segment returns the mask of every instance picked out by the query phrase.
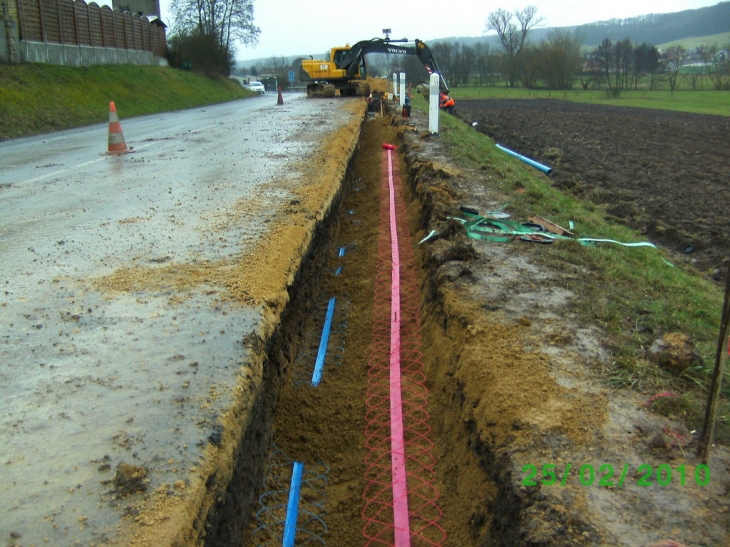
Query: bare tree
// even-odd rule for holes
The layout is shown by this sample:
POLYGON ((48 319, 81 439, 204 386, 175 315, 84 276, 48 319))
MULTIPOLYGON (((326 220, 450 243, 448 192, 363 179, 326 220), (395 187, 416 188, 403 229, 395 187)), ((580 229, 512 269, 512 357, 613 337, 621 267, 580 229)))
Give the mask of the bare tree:
POLYGON ((612 68, 614 61, 614 49, 612 41, 608 38, 605 38, 592 53, 592 62, 596 69, 605 76, 606 82, 610 91, 613 87, 611 77, 612 68))
POLYGON ((528 88, 536 88, 539 77, 543 69, 541 55, 538 47, 528 44, 523 49, 521 53, 517 59, 519 68, 522 85, 528 88))
POLYGON ((495 70, 493 59, 493 55, 491 53, 489 44, 479 42, 474 45, 474 51, 476 67, 478 74, 480 86, 485 84, 489 85, 491 81, 491 77, 495 70))
POLYGON ((284 56, 271 56, 264 64, 261 73, 269 79, 266 85, 271 88, 274 84, 270 81, 276 77, 277 85, 283 88, 288 88, 288 72, 290 68, 290 65, 284 56))
POLYGON ((632 71, 633 57, 633 45, 630 39, 627 38, 621 41, 617 41, 614 46, 614 63, 616 88, 629 88, 629 76, 632 71))
POLYGON ((543 76, 551 89, 571 89, 581 68, 583 61, 581 50, 582 41, 575 35, 560 29, 554 29, 549 34, 547 40, 540 43, 540 54, 543 76))
POLYGON ((708 76, 714 88, 719 91, 730 87, 730 57, 727 52, 730 52, 730 44, 723 49, 718 48, 717 45, 713 45, 708 48, 706 65, 708 72, 708 76))
POLYGON ((680 68, 686 52, 683 46, 679 45, 673 45, 666 50, 662 55, 662 58, 667 76, 668 81, 670 88, 670 95, 676 89, 680 72, 680 68))
POLYGON ((175 24, 175 34, 185 35, 200 34, 214 37, 227 54, 232 55, 235 50, 233 42, 237 41, 245 45, 252 45, 256 43, 260 34, 260 29, 254 25, 254 19, 253 0, 173 0, 171 10, 175 24))
POLYGON ((655 47, 645 42, 634 48, 634 60, 633 64, 634 70, 634 89, 637 89, 639 77, 641 75, 649 76, 649 83, 650 89, 654 89, 654 76, 659 66, 659 50, 655 47))
POLYGON ((513 13, 501 8, 489 14, 486 24, 486 32, 495 31, 508 57, 509 71, 508 75, 510 86, 513 88, 519 74, 519 66, 518 59, 524 48, 530 30, 543 21, 537 15, 537 8, 533 6, 528 6, 521 10, 517 10, 513 13), (520 24, 515 24, 514 19, 520 24))
POLYGON ((455 63, 455 58, 454 53, 455 47, 453 44, 445 42, 439 42, 431 47, 433 55, 437 60, 443 76, 449 86, 458 85, 458 81, 454 83, 455 63))
POLYGON ((452 45, 452 63, 451 78, 448 83, 454 88, 461 84, 468 86, 471 74, 474 68, 475 60, 474 51, 472 47, 457 42, 452 45))

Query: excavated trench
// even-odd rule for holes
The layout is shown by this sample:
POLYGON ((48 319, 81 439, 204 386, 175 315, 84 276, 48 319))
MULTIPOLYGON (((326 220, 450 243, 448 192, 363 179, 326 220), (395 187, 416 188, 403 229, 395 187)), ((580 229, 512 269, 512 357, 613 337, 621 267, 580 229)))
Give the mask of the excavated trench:
MULTIPOLYGON (((465 179, 439 152, 434 140, 409 128, 396 113, 366 121, 340 193, 328 217, 322 221, 289 294, 289 302, 269 343, 257 349, 264 362, 264 384, 251 425, 238 449, 235 477, 206 522, 205 545, 274 546, 287 534, 286 517, 290 485, 297 466, 302 470, 295 545, 393 545, 393 514, 387 509, 372 517, 371 494, 374 489, 390 493, 390 463, 375 480, 372 475, 373 415, 372 384, 376 327, 382 314, 383 200, 384 142, 399 145, 395 156, 406 206, 398 221, 407 225, 402 237, 415 252, 413 271, 418 290, 403 297, 405 307, 412 303, 420 312, 421 362, 428 401, 422 412, 429 430, 405 430, 406 442, 422 435, 428 441, 433 473, 420 483, 409 476, 409 507, 422 509, 424 483, 433 497, 426 529, 444 531, 446 536, 412 537, 412 545, 473 546, 643 544, 665 538, 682 516, 663 504, 678 496, 701 511, 712 505, 721 491, 651 491, 630 485, 617 490, 582 487, 575 479, 550 488, 524 486, 524 465, 555 461, 610 461, 629 457, 643 446, 643 436, 630 434, 608 439, 606 393, 580 383, 591 348, 588 330, 582 338, 563 335, 571 326, 558 320, 560 309, 551 316, 544 296, 556 294, 537 290, 540 273, 528 266, 533 247, 480 247, 478 253, 456 223, 445 221, 460 201, 465 179), (652 517, 640 526, 626 523, 625 514, 651 510, 652 517), (544 303, 546 321, 538 326, 528 316, 544 303), (436 227, 440 236, 420 246, 419 239, 436 227), (313 372, 322 357, 322 381, 313 386, 313 372), (329 323, 328 349, 323 356, 321 341, 329 323), (384 531, 373 534, 373 522, 384 531)), ((640 432, 663 426, 663 422, 645 414, 633 418, 640 432)), ((718 538, 725 534, 722 523, 706 529, 707 537, 718 538)))
MULTIPOLYGON (((361 140, 331 214, 319 226, 312 247, 290 290, 290 301, 282 314, 280 324, 267 346, 256 348, 266 356, 263 379, 264 387, 255 405, 255 414, 237 451, 234 476, 225 496, 219 500, 206 521, 205 546, 257 545, 280 545, 285 523, 285 512, 294 461, 304 463, 297 544, 343 546, 369 544, 363 535, 363 492, 372 486, 366 476, 367 387, 371 346, 375 279, 377 266, 383 143, 400 144, 404 127, 396 124, 397 118, 388 116, 365 122, 361 140), (310 380, 326 320, 327 301, 337 299, 321 383, 315 387, 310 380)), ((428 407, 435 472, 433 481, 440 513, 432 523, 446 531, 446 539, 433 544, 455 546, 520 544, 517 534, 520 509, 526 502, 515 493, 508 459, 497 457, 479 436, 473 421, 465 417, 463 388, 451 369, 460 354, 457 345, 470 326, 456 318, 447 318, 437 292, 437 267, 446 262, 468 258, 469 251, 458 241, 437 256, 417 256, 420 295, 411 296, 422 309, 423 361, 430 401, 428 407)), ((427 225, 438 206, 432 193, 414 193, 418 180, 432 175, 427 168, 405 165, 405 155, 399 155, 403 173, 410 172, 411 180, 403 180, 408 210, 410 234, 427 225)), ((413 235, 409 244, 416 248, 413 235)))

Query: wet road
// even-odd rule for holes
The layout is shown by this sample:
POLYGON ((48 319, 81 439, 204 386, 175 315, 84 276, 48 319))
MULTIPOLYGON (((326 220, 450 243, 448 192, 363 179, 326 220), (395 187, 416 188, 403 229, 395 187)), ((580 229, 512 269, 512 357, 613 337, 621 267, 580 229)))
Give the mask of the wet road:
POLYGON ((325 136, 339 128, 351 114, 345 111, 346 101, 306 101, 303 96, 288 96, 284 106, 276 106, 276 96, 268 95, 222 105, 132 119, 119 112, 126 142, 135 152, 117 157, 105 156, 108 124, 0 143, 0 447, 0 539, 21 544, 73 545, 112 540, 118 535, 122 508, 110 482, 119 462, 143 466, 150 470, 150 488, 183 489, 186 472, 200 460, 202 447, 217 436, 215 419, 226 407, 239 375, 245 372, 247 351, 242 339, 261 321, 261 307, 225 298, 221 287, 204 279, 189 283, 181 272, 193 266, 224 262, 246 253, 267 235, 270 221, 285 213, 282 204, 291 198, 291 186, 283 183, 295 179, 301 166, 325 136))

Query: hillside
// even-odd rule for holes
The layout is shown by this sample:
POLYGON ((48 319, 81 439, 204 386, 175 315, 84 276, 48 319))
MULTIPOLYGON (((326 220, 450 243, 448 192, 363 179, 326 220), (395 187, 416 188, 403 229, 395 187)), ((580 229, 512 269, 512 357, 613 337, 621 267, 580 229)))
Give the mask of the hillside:
POLYGON ((649 14, 644 16, 621 20, 617 19, 573 27, 583 38, 584 45, 595 46, 607 37, 614 41, 629 38, 635 43, 661 44, 687 38, 714 35, 730 31, 730 2, 724 2, 710 7, 665 14, 649 14))
MULTIPOLYGON (((605 37, 615 41, 628 38, 637 45, 644 42, 654 45, 664 44, 670 42, 682 42, 686 39, 694 39, 706 44, 716 43, 721 46, 725 44, 724 33, 730 32, 730 0, 708 7, 663 14, 649 14, 627 19, 616 19, 569 27, 555 27, 534 29, 530 36, 532 41, 538 42, 546 38, 551 31, 559 28, 572 32, 578 32, 582 38, 584 46, 594 49, 605 37)), ((429 40, 429 46, 440 42, 457 43, 464 45, 473 45, 478 42, 486 43, 495 48, 501 47, 498 38, 492 35, 472 37, 447 37, 429 40)), ((239 66, 261 65, 266 62, 267 58, 237 61, 239 66)), ((297 57, 307 57, 303 54, 286 56, 287 60, 291 61, 297 57)))
MULTIPOLYGON (((629 38, 635 45, 644 42, 654 45, 683 41, 689 39, 704 40, 700 43, 710 43, 715 42, 722 45, 727 37, 725 33, 730 32, 730 2, 723 2, 714 6, 665 14, 650 14, 628 19, 615 19, 577 26, 542 28, 534 29, 529 36, 534 43, 544 39, 556 28, 578 33, 586 47, 595 48, 605 37, 615 41, 629 38)), ((500 47, 497 36, 483 36, 481 37, 453 37, 431 40, 431 44, 441 42, 458 42, 464 45, 472 45, 478 42, 485 42, 494 47, 500 47)))
POLYGON ((115 101, 120 117, 129 117, 189 108, 233 100, 254 95, 228 78, 213 80, 192 72, 163 67, 150 67, 131 65, 97 65, 90 67, 66 67, 31 63, 22 65, 0 65, 0 141, 7 139, 103 122, 109 119, 109 101, 115 101))

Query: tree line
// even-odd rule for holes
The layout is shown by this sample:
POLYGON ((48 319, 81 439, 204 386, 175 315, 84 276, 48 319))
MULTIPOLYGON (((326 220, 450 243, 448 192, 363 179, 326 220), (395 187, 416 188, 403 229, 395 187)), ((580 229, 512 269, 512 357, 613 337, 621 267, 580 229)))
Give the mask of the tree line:
MULTIPOLYGON (((584 89, 604 87, 617 94, 623 89, 635 89, 642 85, 655 89, 657 74, 662 73, 673 92, 681 78, 687 79, 694 90, 705 76, 716 90, 730 89, 730 62, 727 51, 715 46, 705 46, 688 53, 682 46, 674 46, 662 51, 650 43, 633 44, 630 39, 613 41, 605 37, 593 51, 583 52, 584 39, 579 32, 553 28, 538 44, 529 41, 530 33, 541 21, 534 6, 511 12, 501 9, 489 14, 485 30, 495 32, 502 47, 493 47, 487 42, 468 45, 457 43, 441 42, 430 46, 445 78, 451 87, 505 85, 510 87, 545 88, 557 90, 570 90, 579 82, 584 89)), ((377 71, 387 73, 402 71, 412 75, 411 79, 427 81, 428 75, 417 59, 391 57, 384 63, 377 65, 377 71)))
MULTIPOLYGON (((605 86, 617 94, 623 89, 635 89, 642 83, 654 89, 656 73, 663 72, 672 92, 677 87, 680 77, 687 78, 694 89, 702 77, 708 77, 715 89, 730 89, 730 62, 726 51, 713 46, 689 53, 680 46, 673 46, 662 52, 649 43, 633 44, 630 39, 614 41, 605 37, 593 51, 583 52, 584 37, 576 30, 552 29, 541 42, 533 43, 529 38, 533 31, 542 21, 533 5, 513 12, 501 9, 491 12, 486 19, 485 33, 495 33, 501 47, 492 46, 488 41, 469 44, 438 42, 430 47, 445 78, 451 87, 504 85, 532 88, 540 87, 558 90, 572 89, 578 81, 585 89, 605 86), (701 69, 682 73, 688 60, 701 69)), ((252 0, 173 0, 171 9, 175 22, 174 31, 169 41, 169 60, 173 66, 186 67, 208 74, 228 76, 234 64, 235 43, 251 45, 257 41, 260 31, 254 24, 252 0)), ((374 54, 368 56, 369 74, 373 76, 387 76, 395 72, 407 72, 411 81, 428 81, 428 74, 415 56, 374 54)), ((284 57, 273 57, 259 70, 277 78, 280 86, 287 87, 289 70, 298 73, 298 59, 289 64, 284 57)))

